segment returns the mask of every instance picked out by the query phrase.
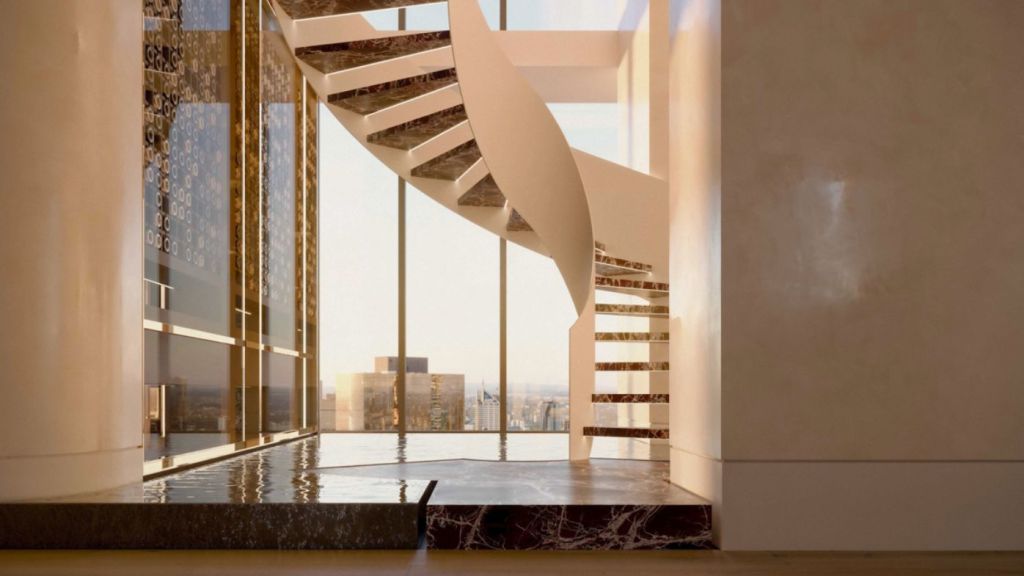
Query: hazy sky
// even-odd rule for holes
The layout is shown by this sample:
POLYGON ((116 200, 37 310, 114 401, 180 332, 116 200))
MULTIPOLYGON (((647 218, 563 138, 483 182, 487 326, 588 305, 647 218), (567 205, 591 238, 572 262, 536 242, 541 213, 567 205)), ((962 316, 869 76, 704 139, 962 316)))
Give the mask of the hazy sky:
MULTIPOLYGON (((337 373, 371 371, 375 356, 397 355, 397 176, 370 154, 321 105, 320 142, 321 244, 320 248, 321 368, 326 387, 332 386, 337 373)), ((474 390, 484 380, 491 389, 497 388, 499 352, 499 238, 457 215, 410 187, 407 198, 407 351, 410 356, 428 356, 432 372, 465 374, 467 390, 474 390)), ((568 389, 568 329, 575 320, 575 310, 552 260, 509 243, 509 379, 512 389, 568 389)), ((561 29, 580 28, 616 28, 616 0, 509 0, 509 28, 561 29)), ((573 146, 613 161, 618 160, 617 104, 558 104, 550 107, 573 146)), ((444 4, 409 9, 409 27, 423 29, 447 26, 444 4)), ((372 19, 379 28, 394 23, 394 11, 381 11, 372 19)), ((497 0, 480 2, 496 21, 497 0)))

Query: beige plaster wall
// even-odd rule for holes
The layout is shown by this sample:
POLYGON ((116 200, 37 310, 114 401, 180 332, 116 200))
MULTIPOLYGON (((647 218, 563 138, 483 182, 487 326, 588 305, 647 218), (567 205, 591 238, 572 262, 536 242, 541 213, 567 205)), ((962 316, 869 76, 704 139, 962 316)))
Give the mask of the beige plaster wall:
POLYGON ((723 350, 723 453, 728 460, 987 460, 1024 459, 1024 126, 1024 3, 1012 0, 728 0, 723 9, 723 350))
POLYGON ((721 84, 720 0, 673 0, 669 19, 672 32, 669 84, 669 123, 671 130, 669 143, 670 295, 670 456, 673 481, 714 502, 716 532, 722 527, 721 511, 722 497, 721 472, 722 443, 721 368, 721 137, 720 114, 721 84))
POLYGON ((1008 0, 721 0, 721 96, 716 91, 715 19, 694 18, 712 0, 679 0, 673 3, 671 194, 673 481, 714 500, 717 543, 728 549, 1024 549, 1024 355, 1024 81, 1024 3, 1008 0), (713 265, 720 237, 720 287, 713 265), (720 310, 721 332, 711 321, 720 310), (720 118, 721 141, 713 139, 720 118))

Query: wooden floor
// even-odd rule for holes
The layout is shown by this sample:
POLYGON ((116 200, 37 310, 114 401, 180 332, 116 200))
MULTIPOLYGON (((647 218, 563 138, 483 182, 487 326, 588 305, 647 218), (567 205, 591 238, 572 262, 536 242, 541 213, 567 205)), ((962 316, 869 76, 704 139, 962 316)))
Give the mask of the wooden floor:
POLYGON ((952 553, 930 554, 891 553, 868 554, 725 553, 716 551, 677 552, 429 552, 422 551, 344 552, 284 552, 186 551, 182 552, 84 551, 0 551, 0 575, 36 576, 41 575, 132 575, 155 576, 184 574, 188 576, 223 575, 255 576, 284 574, 301 576, 371 574, 394 575, 501 575, 530 576, 543 574, 622 575, 658 576, 663 575, 840 576, 880 575, 909 576, 939 575, 944 576, 1024 575, 1024 553, 952 553))

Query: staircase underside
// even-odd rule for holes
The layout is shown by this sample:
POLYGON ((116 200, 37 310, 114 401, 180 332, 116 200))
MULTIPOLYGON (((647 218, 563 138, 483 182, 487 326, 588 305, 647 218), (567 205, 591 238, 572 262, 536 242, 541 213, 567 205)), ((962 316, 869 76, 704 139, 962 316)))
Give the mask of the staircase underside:
POLYGON ((440 3, 439 0, 277 0, 279 4, 292 19, 304 19, 335 15, 349 14, 394 8, 406 7, 427 4, 440 3))

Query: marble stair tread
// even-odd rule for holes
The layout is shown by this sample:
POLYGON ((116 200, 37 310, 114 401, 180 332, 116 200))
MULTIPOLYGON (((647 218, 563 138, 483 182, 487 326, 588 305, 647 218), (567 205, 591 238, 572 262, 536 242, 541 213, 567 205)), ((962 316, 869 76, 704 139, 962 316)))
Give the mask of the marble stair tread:
POLYGON ((458 201, 458 206, 492 207, 497 208, 504 207, 507 201, 491 175, 488 175, 460 197, 458 201))
POLYGON ((595 426, 589 426, 583 428, 583 436, 590 436, 628 438, 669 439, 669 428, 663 428, 614 427, 595 426))
POLYGON ((652 266, 650 265, 623 259, 613 257, 601 252, 595 251, 595 263, 596 273, 603 276, 610 276, 640 274, 648 274, 652 272, 652 266))
POLYGON ((604 372, 625 372, 644 371, 648 372, 669 371, 669 362, 596 362, 594 370, 604 372))
POLYGON ((440 3, 442 0, 277 0, 278 4, 291 19, 296 20, 321 17, 406 7, 425 4, 440 3))
POLYGON ((511 209, 506 226, 506 230, 510 232, 528 232, 533 230, 527 221, 514 209, 511 209))
POLYGON ((595 332, 595 340, 599 342, 669 342, 669 333, 665 332, 595 332))
POLYGON ((595 289, 616 292, 654 298, 668 297, 669 293, 669 284, 663 283, 615 278, 611 278, 603 276, 595 276, 595 289))
POLYGON ((365 66, 444 47, 450 46, 450 31, 437 31, 337 43, 298 48, 295 52, 297 57, 320 72, 326 74, 365 66))
POLYGON ((410 150, 467 121, 466 111, 463 105, 459 105, 368 135, 367 141, 373 144, 404 150, 410 150))
POLYGON ((595 241, 595 252, 601 254, 605 254, 607 250, 606 246, 603 242, 595 241))
POLYGON ((426 178, 455 181, 474 165, 482 156, 475 140, 471 140, 414 168, 411 172, 411 176, 426 178))
POLYGON ((648 305, 608 304, 595 304, 595 313, 601 315, 624 316, 639 316, 661 318, 667 318, 669 314, 669 306, 648 305))
POLYGON ((402 79, 330 95, 327 99, 329 103, 359 114, 368 115, 459 83, 455 69, 446 69, 431 73, 402 79))
POLYGON ((607 394, 592 394, 592 403, 628 403, 651 404, 662 404, 669 403, 669 394, 628 394, 611 393, 607 394))

